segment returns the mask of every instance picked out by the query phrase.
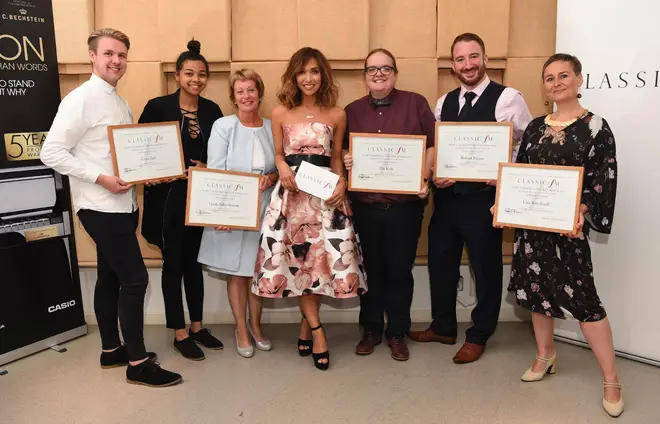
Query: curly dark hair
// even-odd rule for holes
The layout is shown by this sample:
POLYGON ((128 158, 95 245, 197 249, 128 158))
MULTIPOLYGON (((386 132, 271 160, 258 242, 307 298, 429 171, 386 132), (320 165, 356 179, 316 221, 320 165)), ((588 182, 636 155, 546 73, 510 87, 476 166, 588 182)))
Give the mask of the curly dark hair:
POLYGON ((316 102, 319 106, 326 107, 333 107, 337 104, 339 90, 334 79, 332 69, 328 60, 319 50, 309 47, 303 47, 293 54, 289 61, 287 68, 281 79, 282 83, 282 87, 277 94, 278 99, 282 105, 290 109, 300 105, 302 101, 302 94, 298 86, 296 79, 297 75, 302 72, 305 66, 311 59, 315 59, 319 67, 322 79, 321 86, 316 94, 316 102))

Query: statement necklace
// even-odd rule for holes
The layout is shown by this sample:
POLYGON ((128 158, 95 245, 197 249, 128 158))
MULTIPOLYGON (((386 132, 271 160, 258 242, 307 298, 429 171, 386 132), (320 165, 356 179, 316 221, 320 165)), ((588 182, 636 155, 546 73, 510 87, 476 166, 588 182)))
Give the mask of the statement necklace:
POLYGON ((557 127, 564 128, 574 123, 575 122, 587 113, 587 109, 584 109, 582 113, 578 116, 570 120, 566 121, 559 121, 550 119, 551 115, 547 115, 544 120, 545 124, 552 127, 557 127))

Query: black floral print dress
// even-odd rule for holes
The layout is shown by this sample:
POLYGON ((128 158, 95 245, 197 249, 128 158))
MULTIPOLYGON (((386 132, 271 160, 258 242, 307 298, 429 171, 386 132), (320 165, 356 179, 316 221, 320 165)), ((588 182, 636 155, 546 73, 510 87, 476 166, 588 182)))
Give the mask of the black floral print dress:
POLYGON ((584 166, 583 194, 581 202, 590 208, 586 216, 582 237, 573 239, 554 233, 521 229, 515 229, 515 242, 509 291, 515 293, 518 304, 528 310, 556 318, 572 317, 581 322, 593 322, 605 318, 606 313, 596 291, 588 235, 590 229, 610 234, 614 213, 617 182, 617 167, 615 141, 607 122, 603 118, 586 111, 578 120, 561 131, 557 131, 545 124, 544 117, 535 118, 528 126, 521 143, 516 162, 521 163, 574 166, 584 166))

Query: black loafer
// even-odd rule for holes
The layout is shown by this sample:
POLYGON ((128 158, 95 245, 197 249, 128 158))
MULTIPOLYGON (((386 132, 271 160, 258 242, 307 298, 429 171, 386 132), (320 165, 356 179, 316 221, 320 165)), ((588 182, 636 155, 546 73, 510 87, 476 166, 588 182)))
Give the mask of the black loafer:
POLYGON ((189 329, 189 336, 197 343, 209 349, 215 350, 219 350, 224 348, 223 343, 218 339, 211 335, 210 330, 203 328, 198 332, 194 333, 189 329))
MULTIPOLYGON (((102 352, 100 356, 100 360, 101 368, 108 369, 123 366, 127 366, 129 363, 128 354, 126 349, 124 345, 111 352, 102 352)), ((156 360, 157 355, 153 352, 147 352, 148 357, 150 361, 156 360)))
POLYGON ((126 378, 128 383, 132 384, 143 385, 151 387, 165 387, 174 385, 179 383, 183 380, 181 375, 161 368, 159 362, 147 360, 135 366, 129 365, 126 372, 126 378))
POLYGON ((205 359, 204 352, 199 348, 191 336, 185 339, 180 341, 178 341, 175 339, 173 344, 175 349, 181 353, 184 358, 194 361, 200 361, 205 359))

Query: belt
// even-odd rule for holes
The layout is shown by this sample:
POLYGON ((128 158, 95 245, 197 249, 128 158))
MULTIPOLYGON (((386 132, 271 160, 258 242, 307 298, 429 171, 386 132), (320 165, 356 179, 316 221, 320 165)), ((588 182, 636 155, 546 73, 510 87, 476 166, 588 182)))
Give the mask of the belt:
POLYGON ((295 155, 289 155, 285 157, 286 162, 290 167, 299 166, 304 161, 317 166, 324 167, 331 167, 331 160, 329 156, 317 154, 310 155, 300 154, 295 155))
POLYGON ((352 200, 353 207, 362 208, 368 208, 385 210, 393 208, 397 208, 404 207, 411 205, 417 205, 425 203, 422 199, 415 199, 410 201, 398 202, 387 203, 377 202, 363 202, 356 200, 352 200))

